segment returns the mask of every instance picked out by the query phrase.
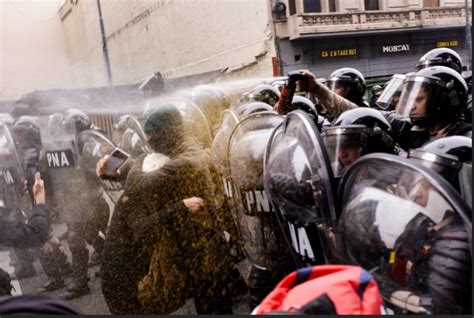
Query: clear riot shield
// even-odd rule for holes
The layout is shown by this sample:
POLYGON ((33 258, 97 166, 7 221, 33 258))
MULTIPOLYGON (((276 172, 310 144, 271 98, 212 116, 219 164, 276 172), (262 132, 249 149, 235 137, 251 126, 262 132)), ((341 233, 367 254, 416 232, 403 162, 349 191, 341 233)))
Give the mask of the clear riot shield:
POLYGON ((229 165, 227 161, 227 148, 230 137, 233 130, 238 123, 239 119, 238 118, 234 111, 229 109, 224 111, 222 115, 221 123, 218 130, 217 130, 211 146, 211 159, 219 174, 221 175, 226 196, 228 197, 232 197, 232 190, 228 181, 230 174, 229 169, 229 165))
POLYGON ((378 153, 364 156, 359 159, 346 171, 341 180, 340 191, 343 209, 338 224, 338 241, 340 256, 344 263, 359 265, 371 272, 378 284, 385 300, 393 307, 403 308, 413 313, 436 313, 436 306, 448 306, 445 301, 450 289, 459 290, 458 297, 452 299, 448 302, 461 306, 463 296, 467 304, 471 303, 472 286, 470 280, 464 286, 462 282, 470 279, 472 256, 472 223, 471 210, 458 192, 440 175, 412 160, 392 155, 378 153), (409 300, 405 296, 410 295, 409 300))
POLYGON ((6 217, 12 220, 24 220, 27 214, 32 208, 32 203, 27 197, 23 195, 23 183, 25 179, 20 159, 18 155, 12 135, 9 128, 4 123, 0 123, 0 206, 2 213, 7 213, 6 217))
POLYGON ((126 121, 120 129, 123 130, 117 144, 119 148, 130 154, 131 158, 136 158, 144 153, 150 153, 151 150, 147 142, 147 139, 143 130, 142 124, 140 122, 134 115, 130 115, 126 117, 126 121))
POLYGON ((145 116, 155 108, 157 108, 163 105, 170 104, 174 105, 180 112, 183 118, 186 136, 187 136, 205 148, 211 147, 212 139, 211 130, 206 118, 201 110, 193 103, 189 100, 184 98, 175 97, 162 100, 149 101, 141 113, 145 116))
MULTIPOLYGON (((81 146, 82 145, 81 157, 84 169, 88 170, 90 176, 96 175, 96 165, 98 161, 117 147, 111 140, 100 131, 92 130, 87 130, 80 133, 81 146)), ((97 177, 100 181, 104 191, 115 205, 124 189, 124 185, 119 181, 101 179, 97 177)))
POLYGON ((79 135, 74 124, 65 122, 61 118, 58 114, 52 114, 48 120, 48 125, 42 132, 41 137, 44 154, 43 159, 46 165, 51 189, 46 190, 52 193, 57 207, 59 211, 59 222, 73 223, 86 222, 91 219, 93 212, 93 204, 91 194, 94 190, 90 188, 86 177, 84 168, 80 165, 80 156, 79 135))
POLYGON ((282 258, 287 259, 287 250, 282 238, 281 233, 272 204, 265 192, 263 186, 263 157, 266 146, 273 129, 284 119, 273 111, 253 114, 240 121, 231 134, 228 147, 228 159, 230 170, 231 181, 234 189, 235 209, 234 213, 237 217, 237 224, 245 253, 253 265, 262 269, 273 270, 283 263, 282 258))
POLYGON ((292 253, 296 263, 299 267, 330 263, 335 258, 335 241, 336 209, 334 204, 333 181, 331 166, 318 130, 310 116, 303 111, 297 110, 288 114, 285 120, 274 132, 268 144, 265 156, 264 186, 266 192, 276 207, 281 225, 285 230, 286 240, 291 246, 292 253))

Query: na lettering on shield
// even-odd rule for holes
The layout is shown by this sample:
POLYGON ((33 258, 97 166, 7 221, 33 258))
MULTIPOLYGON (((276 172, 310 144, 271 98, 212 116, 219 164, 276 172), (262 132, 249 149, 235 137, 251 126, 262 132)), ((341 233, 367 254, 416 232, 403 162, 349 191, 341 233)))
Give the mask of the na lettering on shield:
POLYGON ((1 176, 3 176, 4 180, 7 185, 11 185, 15 183, 11 173, 9 169, 2 169, 0 172, 1 176))
POLYGON ((293 247, 297 253, 304 257, 307 257, 314 261, 315 258, 314 253, 306 231, 304 227, 296 227, 293 223, 288 222, 289 229, 293 247))

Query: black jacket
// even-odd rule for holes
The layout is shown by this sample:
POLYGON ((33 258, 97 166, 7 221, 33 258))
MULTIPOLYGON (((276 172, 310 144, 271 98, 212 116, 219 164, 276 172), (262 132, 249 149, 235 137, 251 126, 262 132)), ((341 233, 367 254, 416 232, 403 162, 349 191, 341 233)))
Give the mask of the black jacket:
POLYGON ((14 247, 33 247, 40 246, 46 242, 48 238, 48 233, 49 225, 48 220, 49 214, 45 204, 41 204, 33 206, 33 213, 27 224, 11 220, 2 215, 0 217, 0 245, 14 247))
POLYGON ((428 142, 441 137, 459 135, 470 136, 469 134, 472 130, 472 125, 461 120, 449 125, 440 133, 435 136, 431 136, 428 130, 414 130, 413 125, 409 119, 402 117, 391 111, 380 111, 382 113, 392 126, 392 135, 396 142, 405 150, 413 149, 421 147, 428 142))

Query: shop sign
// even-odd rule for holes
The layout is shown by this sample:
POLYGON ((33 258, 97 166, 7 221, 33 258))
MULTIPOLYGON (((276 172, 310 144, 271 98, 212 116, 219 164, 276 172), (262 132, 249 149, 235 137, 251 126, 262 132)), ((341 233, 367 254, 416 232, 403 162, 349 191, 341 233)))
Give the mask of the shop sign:
POLYGON ((382 46, 382 53, 391 53, 406 52, 410 51, 410 45, 408 44, 397 44, 395 45, 386 45, 382 46))
POLYGON ((321 51, 321 57, 324 58, 344 57, 351 56, 356 56, 357 54, 357 48, 354 48, 350 49, 341 49, 329 50, 325 50, 321 51))
POLYGON ((458 41, 456 40, 453 40, 449 41, 439 41, 438 40, 437 45, 438 49, 440 47, 457 47, 458 45, 458 41))

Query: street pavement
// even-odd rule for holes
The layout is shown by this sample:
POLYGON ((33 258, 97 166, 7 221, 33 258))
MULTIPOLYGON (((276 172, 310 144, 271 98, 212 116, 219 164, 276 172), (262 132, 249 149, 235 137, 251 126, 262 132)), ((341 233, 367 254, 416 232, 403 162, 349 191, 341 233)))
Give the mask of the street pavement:
MULTIPOLYGON (((90 283, 89 281, 90 293, 78 298, 69 301, 72 305, 79 309, 82 314, 109 315, 110 313, 102 294, 99 273, 99 265, 89 268, 90 283)), ((36 276, 20 280, 12 279, 12 284, 14 287, 13 295, 29 294, 35 294, 40 287, 47 281, 47 277, 42 268, 39 261, 37 260, 33 263, 36 270, 36 276)), ((9 274, 13 274, 15 260, 12 252, 8 250, 0 250, 0 267, 7 271, 9 274)), ((248 314, 250 311, 247 305, 247 300, 245 296, 235 300, 234 310, 234 314, 248 314)), ((179 314, 191 315, 196 313, 193 299, 188 299, 185 305, 172 314, 176 315, 179 314)), ((53 231, 59 238, 66 230, 65 224, 61 224, 53 226, 53 231)), ((61 240, 70 261, 71 257, 67 241, 61 240)), ((58 295, 66 289, 62 289, 54 292, 45 292, 45 294, 58 295)), ((239 268, 246 272, 247 264, 240 264, 239 268)), ((71 281, 70 277, 66 281, 66 285, 71 281)))

